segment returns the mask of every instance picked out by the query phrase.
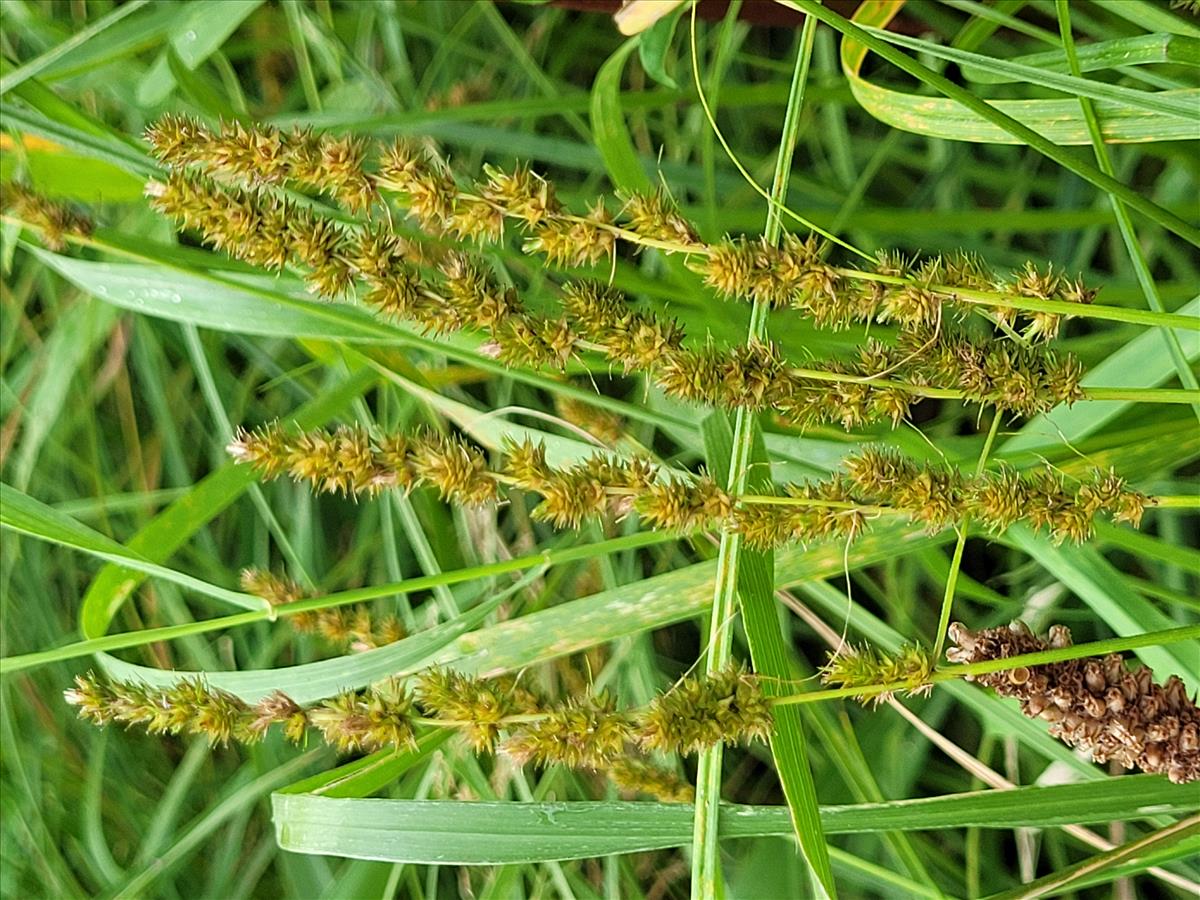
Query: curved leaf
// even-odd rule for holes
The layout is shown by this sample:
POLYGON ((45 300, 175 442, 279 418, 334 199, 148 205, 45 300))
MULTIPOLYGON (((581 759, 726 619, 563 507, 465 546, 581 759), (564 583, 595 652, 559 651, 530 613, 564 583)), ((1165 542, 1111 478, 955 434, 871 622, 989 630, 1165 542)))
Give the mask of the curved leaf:
POLYGON ((603 65, 597 74, 593 85, 591 99, 591 123, 596 147, 614 184, 620 189, 631 191, 648 191, 651 186, 627 131, 621 100, 621 78, 626 61, 639 44, 638 39, 632 38, 621 45, 603 65))
MULTIPOLYGON (((846 37, 841 44, 841 63, 856 100, 873 116, 891 126, 914 133, 951 140, 990 143, 1023 143, 1022 139, 950 99, 922 96, 885 88, 870 82, 860 74, 869 50, 864 44, 846 37)), ((1172 105, 1182 104, 1185 115, 1191 106, 1191 117, 1167 115, 1111 98, 1105 87, 1093 82, 1087 96, 1095 96, 1097 86, 1106 99, 1098 99, 1094 106, 1106 142, 1138 142, 1200 138, 1200 126, 1194 112, 1198 91, 1162 92, 1172 105)), ((1086 121, 1077 99, 989 100, 991 106, 1059 145, 1091 144, 1086 121)), ((851 19, 858 25, 884 29, 903 7, 905 0, 866 0, 851 19)), ((978 65, 979 55, 941 49, 938 54, 956 53, 978 65)), ((1008 63, 1004 71, 1010 74, 1023 67, 1008 63)), ((1051 76, 1043 70, 1034 70, 1043 79, 1051 76)))

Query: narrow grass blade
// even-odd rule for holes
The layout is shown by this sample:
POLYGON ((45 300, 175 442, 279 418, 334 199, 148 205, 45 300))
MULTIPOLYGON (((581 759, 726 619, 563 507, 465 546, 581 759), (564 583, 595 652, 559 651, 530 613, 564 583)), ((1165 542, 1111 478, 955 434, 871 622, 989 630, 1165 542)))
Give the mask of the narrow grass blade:
POLYGON ((454 734, 451 729, 435 729, 422 734, 416 741, 416 746, 402 750, 391 749, 381 750, 291 784, 275 793, 287 795, 307 795, 340 798, 363 798, 389 784, 419 763, 424 762, 454 734))
POLYGON ((50 50, 0 77, 0 94, 5 94, 17 87, 25 81, 46 69, 109 28, 148 4, 150 0, 132 0, 93 22, 50 50))
MULTIPOLYGON (((766 672, 786 679, 787 665, 778 623, 774 615, 774 588, 773 555, 745 549, 741 535, 723 530, 719 548, 704 667, 708 673, 725 667, 731 659, 733 621, 738 598, 744 613, 748 603, 753 608, 743 621, 756 630, 750 647, 759 649, 766 672)), ((789 805, 799 845, 823 893, 832 898, 837 894, 825 839, 817 813, 817 795, 808 762, 800 716, 784 715, 777 721, 772 746, 789 805)), ((697 767, 692 869, 692 897, 713 898, 723 893, 719 867, 717 810, 720 799, 723 747, 720 743, 700 753, 697 767)), ((781 211, 786 199, 789 173, 799 133, 805 90, 813 51, 816 20, 807 16, 800 37, 777 156, 764 237, 768 243, 778 244, 782 231, 781 211)), ((737 410, 728 444, 725 488, 735 495, 746 491, 758 428, 755 415, 745 407, 737 410)), ((763 341, 767 332, 767 307, 756 299, 751 316, 747 341, 763 341)), ((693 39, 693 72, 695 84, 700 91, 699 66, 693 39)), ((725 449, 724 432, 713 430, 714 445, 725 449)), ((691 26, 694 39, 696 10, 693 6, 691 26)), ((765 458, 761 437, 756 442, 765 458)))
POLYGON ((155 563, 100 533, 6 484, 0 484, 0 526, 38 539, 70 548, 177 584, 182 587, 244 609, 259 610, 265 608, 265 601, 244 593, 229 590, 155 563))
MULTIPOLYGON (((692 808, 689 804, 584 801, 552 803, 481 802, 346 799, 278 792, 271 798, 279 846, 291 851, 420 864, 445 865, 499 865, 586 858, 684 846, 690 841, 692 808)), ((819 813, 823 829, 833 835, 973 827, 1004 829, 1140 819, 1152 813, 1187 813, 1200 807, 1200 798, 1186 794, 1160 777, 1137 776, 1084 784, 951 794, 935 798, 825 807, 819 813)), ((726 839, 793 835, 790 813, 785 807, 721 805, 719 834, 726 839)))
POLYGON ((988 900, 1030 900, 1059 893, 1085 878, 1091 879, 1091 883, 1097 883, 1095 876, 1130 860, 1175 846, 1183 845, 1182 850, 1194 852, 1200 845, 1196 842, 1200 834, 1200 817, 1193 817, 1163 828, 1150 834, 1043 877, 1013 890, 991 896, 988 900))
MULTIPOLYGON (((1171 62, 1189 66, 1200 64, 1200 42, 1193 38, 1183 38, 1175 35, 1158 33, 1139 35, 1098 42, 1078 48, 1077 57, 1081 72, 1096 71, 1128 66, 1171 62)), ((1060 50, 1054 50, 1015 58, 1009 62, 1052 72, 1067 72, 1071 69, 1060 50)), ((1002 74, 993 67, 981 68, 963 63, 961 70, 966 79, 981 83, 1007 83, 1011 81, 1021 81, 1019 77, 1002 74)))
MULTIPOLYGON (((1197 104, 1200 100, 1200 90, 1187 90, 1152 92, 1112 85, 1036 67, 951 48, 873 27, 864 30, 893 44, 961 65, 969 65, 977 69, 1009 80, 1036 85, 1080 97, 1178 118, 1195 125, 1197 104)), ((1196 41, 1191 46, 1179 47, 1181 58, 1189 62, 1193 61, 1197 52, 1196 41)), ((1033 121, 1038 122, 1035 104, 1049 101, 1009 101, 1024 102, 1033 114, 1033 121)))
MULTIPOLYGON (((744 550, 741 556, 738 577, 738 600, 755 671, 763 677, 767 695, 785 692, 794 675, 789 665, 774 593, 774 553, 744 550)), ((817 842, 824 848, 825 842, 817 809, 817 793, 809 763, 806 737, 800 711, 789 707, 776 707, 770 742, 773 760, 792 816, 793 827, 806 856, 817 842)), ((707 460, 712 471, 729 469, 732 448, 732 436, 725 413, 716 412, 706 418, 704 430, 707 460)), ((757 493, 773 488, 768 457, 760 434, 756 434, 752 462, 754 468, 747 480, 747 490, 757 493)))

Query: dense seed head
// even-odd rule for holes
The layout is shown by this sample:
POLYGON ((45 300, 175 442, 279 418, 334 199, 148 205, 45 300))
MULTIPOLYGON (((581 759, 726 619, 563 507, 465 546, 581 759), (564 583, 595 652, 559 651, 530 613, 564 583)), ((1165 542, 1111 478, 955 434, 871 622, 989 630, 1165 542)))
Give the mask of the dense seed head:
MULTIPOLYGON (((1085 658, 968 676, 1006 696, 1017 698, 1025 715, 1047 720, 1051 734, 1068 744, 1090 752, 1095 763, 1114 761, 1127 768, 1137 767, 1146 772, 1166 774, 1176 784, 1200 779, 1200 708, 1187 695, 1181 681, 1173 675, 1162 685, 1154 683, 1150 670, 1142 666, 1129 670, 1118 654, 1099 658, 1085 658)), ((1047 640, 1035 637, 1023 623, 1015 622, 1010 626, 973 632, 960 623, 951 624, 949 638, 957 645, 947 651, 947 658, 956 663, 973 663, 1070 645, 1070 634, 1063 626, 1055 626, 1047 640)))

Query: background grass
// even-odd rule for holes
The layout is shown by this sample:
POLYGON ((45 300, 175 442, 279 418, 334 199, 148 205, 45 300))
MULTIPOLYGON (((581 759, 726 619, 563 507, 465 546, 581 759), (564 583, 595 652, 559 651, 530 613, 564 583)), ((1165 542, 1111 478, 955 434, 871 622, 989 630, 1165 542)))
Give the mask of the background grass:
MULTIPOLYGON (((98 246, 69 258, 36 250, 7 222, 2 235, 0 435, 5 491, 2 657, 53 650, 1 682, 3 896, 678 897, 688 894, 690 816, 666 806, 479 808, 413 805, 428 798, 524 801, 615 800, 603 783, 560 770, 518 772, 430 736, 415 752, 351 762, 271 741, 247 751, 81 725, 59 697, 73 675, 100 664, 116 674, 189 669, 246 694, 278 688, 311 695, 438 662, 473 671, 527 668, 549 690, 599 683, 633 705, 668 685, 701 656, 713 594, 717 545, 638 537, 633 523, 556 535, 531 522, 521 502, 483 516, 450 509, 423 492, 356 505, 279 482, 259 488, 223 454, 232 426, 296 414, 313 424, 357 420, 398 427, 446 419, 492 447, 506 434, 543 436, 558 460, 586 450, 576 433, 525 411, 565 414, 564 400, 584 398, 623 424, 625 447, 646 446, 675 464, 724 471, 735 429, 599 367, 567 379, 497 367, 470 338, 440 343, 350 309, 298 302, 289 282, 255 276, 176 239, 140 197, 153 166, 136 135, 165 110, 437 139, 464 172, 525 159, 554 179, 564 200, 580 207, 601 192, 666 182, 707 239, 764 230, 767 205, 727 158, 697 102, 685 17, 627 45, 607 18, 535 5, 456 2, 213 2, 128 4, 7 1, 3 6, 1 174, 95 208, 98 246), (398 612, 416 638, 372 653, 343 655, 237 604, 236 573, 246 564, 284 568, 322 594, 398 612), (115 656, 88 659, 98 637, 133 632, 115 656), (354 799, 369 795, 406 801, 373 820, 354 799), (486 867, 429 866, 439 850, 486 867), (447 835, 425 850, 413 833, 447 835)), ((1033 260, 1083 274, 1105 304, 1197 314, 1196 200, 1200 170, 1186 104, 1195 88, 1197 22, 1154 2, 909 2, 890 28, 902 38, 861 35, 908 74, 870 57, 855 69, 842 16, 803 0, 794 4, 818 17, 786 194, 791 210, 867 250, 975 250, 1001 271, 1033 260), (903 114, 905 101, 923 109, 949 85, 951 95, 1068 104, 1079 146, 1041 145, 984 107, 971 123, 903 114), (1080 97, 1094 104, 1099 132, 1135 120, 1140 142, 1096 149, 1080 97), (1074 65, 1060 43, 1068 25, 1076 43, 1074 65)), ((840 896, 976 896, 1009 891, 1034 878, 1081 897, 1124 896, 1186 896, 1200 839, 1173 824, 1198 804, 1160 779, 1117 779, 1074 756, 1004 702, 961 682, 874 712, 833 702, 799 706, 806 743, 791 748, 789 778, 808 760, 822 807, 939 797, 944 807, 896 804, 820 814, 840 896), (1142 857, 1104 856, 1065 888, 1058 883, 1096 853, 1080 825, 1118 845, 1152 836, 1142 857), (1072 793, 949 797, 1006 780, 1072 793)), ((1200 578, 1194 514, 1161 509, 1137 532, 1111 526, 1084 548, 1058 547, 1017 528, 995 541, 968 540, 953 615, 975 628, 1022 618, 1038 629, 1062 621, 1081 642, 1196 623, 1200 578)), ((807 678, 842 630, 883 647, 935 638, 954 537, 881 527, 854 547, 785 548, 773 560, 785 668, 807 678)), ((1193 495, 1200 438, 1192 408, 1106 400, 1000 429, 996 457, 1110 464, 1149 492, 1193 495)), ((732 20, 697 26, 697 67, 718 124, 749 175, 770 188, 801 32, 795 25, 756 29, 732 20)), ((827 472, 860 443, 882 436, 911 455, 974 464, 983 442, 975 409, 927 401, 913 424, 891 433, 817 430, 798 437, 766 422, 760 452, 777 482, 827 472)), ((1196 333, 1076 319, 1062 341, 1105 387, 1195 386, 1196 333)), ((721 870, 730 896, 812 896, 817 889, 779 808, 721 822, 721 870)), ((745 341, 750 309, 716 301, 678 261, 652 252, 618 261, 616 285, 721 342, 745 341)), ((722 799, 778 808, 785 800, 768 748, 725 752, 722 799)), ((862 334, 819 332, 787 311, 770 316, 768 331, 794 359, 850 352, 862 334)), ((1137 648, 1161 680, 1175 672, 1197 687, 1200 651, 1188 642, 1137 648)), ((509 248, 489 256, 536 303, 549 295, 537 263, 509 248)), ((1064 106, 1008 112, 1024 128, 1064 106)), ((733 655, 750 656, 744 633, 733 630, 733 655)))

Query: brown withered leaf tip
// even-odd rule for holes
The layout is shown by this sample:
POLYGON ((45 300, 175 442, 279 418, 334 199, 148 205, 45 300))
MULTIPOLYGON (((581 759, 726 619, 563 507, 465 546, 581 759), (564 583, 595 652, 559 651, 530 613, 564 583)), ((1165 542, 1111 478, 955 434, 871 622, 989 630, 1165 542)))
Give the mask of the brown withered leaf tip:
MULTIPOLYGON (((1114 761, 1125 767, 1168 776, 1172 782, 1183 784, 1200 778, 1200 710, 1180 679, 1173 675, 1162 685, 1154 683, 1150 670, 1143 666, 1128 668, 1119 653, 975 675, 973 679, 1005 696, 1018 698, 1023 714, 1048 721, 1051 735, 1090 753, 1095 763, 1114 761)), ((947 658, 956 663, 974 663, 1071 645, 1071 634, 1065 626, 1053 626, 1046 639, 1035 637, 1023 623, 1015 622, 1008 626, 973 632, 960 623, 951 624, 948 635, 957 646, 947 651, 947 658)))

